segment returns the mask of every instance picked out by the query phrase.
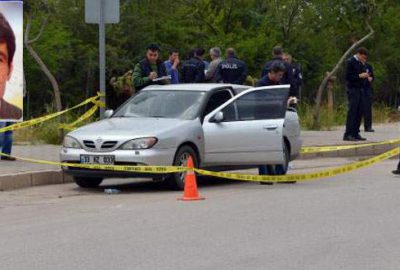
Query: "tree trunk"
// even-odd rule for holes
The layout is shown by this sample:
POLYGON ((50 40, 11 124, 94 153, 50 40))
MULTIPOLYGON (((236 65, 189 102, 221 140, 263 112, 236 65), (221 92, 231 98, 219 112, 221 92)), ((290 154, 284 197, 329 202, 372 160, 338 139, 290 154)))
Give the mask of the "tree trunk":
POLYGON ((331 77, 335 75, 340 67, 344 62, 348 56, 352 53, 353 50, 359 46, 368 39, 374 34, 374 30, 367 21, 366 24, 370 31, 370 32, 361 39, 354 43, 342 56, 333 69, 329 72, 327 74, 321 83, 319 87, 317 92, 315 108, 314 113, 313 129, 315 129, 319 130, 321 126, 320 121, 320 109, 323 93, 326 88, 328 82, 331 77))
MULTIPOLYGON (((30 16, 28 16, 26 27, 25 36, 24 40, 25 46, 30 54, 38 64, 41 69, 51 83, 53 89, 54 99, 57 111, 61 111, 62 110, 62 106, 61 97, 59 86, 57 81, 53 74, 50 71, 37 53, 36 53, 31 44, 39 38, 41 34, 42 30, 35 39, 29 41, 29 37, 32 20, 30 16)), ((42 29, 44 28, 44 25, 42 25, 42 29)))
MULTIPOLYGON (((47 18, 42 23, 41 29, 35 38, 30 39, 30 31, 32 23, 32 19, 30 14, 27 15, 27 20, 25 32, 24 41, 25 46, 30 54, 38 64, 42 71, 46 75, 52 86, 53 90, 55 105, 58 112, 62 111, 62 107, 61 96, 59 86, 57 80, 40 57, 33 48, 31 44, 38 40, 43 32, 44 29, 47 23, 47 18)), ((59 141, 61 142, 64 137, 64 130, 60 128, 59 133, 59 141)), ((65 117, 61 116, 59 121, 62 123, 64 118, 65 117)))

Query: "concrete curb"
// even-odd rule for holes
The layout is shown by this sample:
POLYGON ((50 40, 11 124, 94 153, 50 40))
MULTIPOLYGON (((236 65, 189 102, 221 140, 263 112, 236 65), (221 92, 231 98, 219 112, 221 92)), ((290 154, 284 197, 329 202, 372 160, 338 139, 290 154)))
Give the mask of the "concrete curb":
POLYGON ((397 146, 393 145, 378 145, 376 146, 372 146, 355 149, 344 150, 340 151, 333 151, 331 152, 319 153, 301 154, 299 158, 299 159, 303 159, 326 158, 338 158, 355 157, 374 156, 379 155, 390 150, 391 150, 397 146))
POLYGON ((0 176, 0 191, 4 191, 29 187, 45 185, 58 184, 69 183, 73 182, 73 178, 65 174, 60 170, 48 170, 46 171, 36 171, 32 172, 3 175, 0 176))

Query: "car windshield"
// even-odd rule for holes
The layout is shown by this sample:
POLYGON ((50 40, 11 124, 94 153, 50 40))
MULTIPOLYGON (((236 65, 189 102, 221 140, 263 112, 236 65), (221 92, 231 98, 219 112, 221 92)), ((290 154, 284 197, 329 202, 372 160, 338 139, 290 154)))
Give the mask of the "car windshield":
POLYGON ((139 93, 132 99, 126 103, 117 111, 113 117, 133 117, 156 118, 165 118, 182 119, 187 120, 196 118, 198 114, 205 95, 205 92, 193 91, 184 91, 161 90, 157 91, 144 91, 139 93))

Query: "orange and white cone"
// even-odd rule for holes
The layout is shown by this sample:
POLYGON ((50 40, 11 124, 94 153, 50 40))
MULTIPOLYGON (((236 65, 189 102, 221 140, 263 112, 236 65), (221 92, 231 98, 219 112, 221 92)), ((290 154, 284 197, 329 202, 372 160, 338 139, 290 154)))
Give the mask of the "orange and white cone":
POLYGON ((185 177, 184 189, 184 193, 182 198, 178 198, 178 200, 187 201, 204 200, 205 198, 204 197, 200 197, 197 187, 196 174, 195 176, 193 161, 192 157, 190 156, 187 163, 187 166, 189 169, 186 174, 185 177))

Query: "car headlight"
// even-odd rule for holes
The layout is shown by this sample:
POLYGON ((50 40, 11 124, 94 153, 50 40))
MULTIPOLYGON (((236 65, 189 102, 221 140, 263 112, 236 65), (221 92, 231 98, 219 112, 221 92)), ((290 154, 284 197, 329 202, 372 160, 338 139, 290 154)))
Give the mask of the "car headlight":
POLYGON ((65 136, 64 140, 63 141, 63 146, 64 148, 68 148, 81 149, 82 147, 80 143, 74 138, 69 136, 65 136))
POLYGON ((120 149, 123 150, 135 150, 148 149, 152 147, 157 143, 158 139, 154 137, 149 137, 147 138, 141 138, 135 139, 128 141, 121 146, 120 149))

